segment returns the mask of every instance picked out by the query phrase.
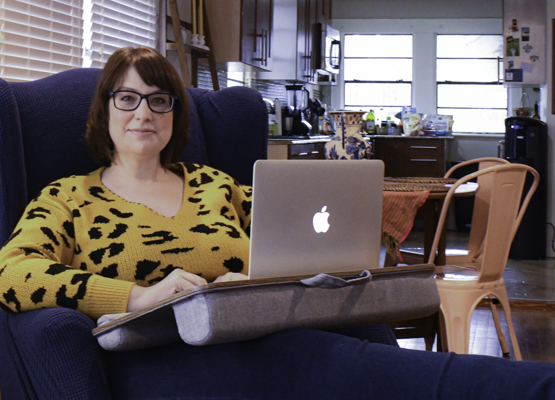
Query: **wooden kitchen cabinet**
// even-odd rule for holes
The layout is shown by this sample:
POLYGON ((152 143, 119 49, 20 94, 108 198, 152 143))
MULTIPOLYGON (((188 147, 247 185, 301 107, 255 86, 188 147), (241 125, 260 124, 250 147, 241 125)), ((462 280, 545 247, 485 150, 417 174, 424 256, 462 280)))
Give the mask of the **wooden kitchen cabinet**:
POLYGON ((317 83, 315 64, 315 45, 318 41, 318 36, 322 34, 318 28, 318 23, 327 24, 331 23, 331 0, 297 0, 297 78, 305 82, 317 83))
POLYGON ((286 141, 278 140, 272 141, 270 138, 268 149, 268 159, 285 159, 302 160, 321 159, 325 159, 325 155, 324 148, 327 141, 320 141, 312 142, 303 140, 301 143, 294 143, 291 141, 286 141))
POLYGON ((297 58, 296 62, 297 66, 297 79, 303 82, 310 82, 314 81, 314 73, 313 46, 312 48, 314 34, 315 34, 313 27, 316 23, 315 14, 311 9, 312 4, 314 0, 298 0, 297 5, 297 58))
POLYGON ((383 160, 385 165, 385 176, 390 177, 442 177, 446 171, 446 152, 447 141, 451 138, 423 138, 389 137, 376 137, 372 138, 374 158, 383 160))
POLYGON ((259 79, 292 81, 302 83, 316 83, 314 52, 315 35, 321 35, 317 30, 317 23, 331 24, 331 0, 274 0, 273 24, 274 32, 274 39, 271 46, 273 65, 271 72, 263 72, 258 75, 259 79))
POLYGON ((228 70, 243 70, 245 66, 253 67, 263 70, 271 70, 272 66, 273 14, 274 0, 205 0, 208 18, 210 22, 211 33, 215 56, 218 63, 239 63, 228 70))

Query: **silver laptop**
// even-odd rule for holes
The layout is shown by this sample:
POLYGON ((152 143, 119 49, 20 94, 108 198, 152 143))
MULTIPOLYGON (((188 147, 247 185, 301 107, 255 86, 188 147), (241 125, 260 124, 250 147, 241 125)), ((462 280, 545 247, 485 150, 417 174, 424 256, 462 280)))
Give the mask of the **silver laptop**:
POLYGON ((249 277, 252 279, 359 270, 379 267, 379 259, 381 235, 384 163, 380 160, 341 161, 321 160, 260 160, 255 163, 254 170, 249 277))

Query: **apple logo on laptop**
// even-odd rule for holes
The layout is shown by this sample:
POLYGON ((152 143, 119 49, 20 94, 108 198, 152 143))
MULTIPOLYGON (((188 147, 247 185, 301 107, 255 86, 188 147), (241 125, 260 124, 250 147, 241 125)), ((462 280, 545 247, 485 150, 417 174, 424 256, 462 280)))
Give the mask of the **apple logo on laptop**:
POLYGON ((327 206, 324 206, 320 212, 315 213, 314 217, 313 218, 313 223, 314 229, 316 233, 323 233, 327 232, 330 226, 328 222, 328 218, 330 214, 326 212, 327 206))

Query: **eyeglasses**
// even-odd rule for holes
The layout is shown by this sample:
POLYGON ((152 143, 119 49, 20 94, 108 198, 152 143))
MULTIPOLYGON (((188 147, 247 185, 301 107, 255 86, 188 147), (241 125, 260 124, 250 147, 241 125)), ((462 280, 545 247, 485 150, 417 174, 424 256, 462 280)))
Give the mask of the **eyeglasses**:
POLYGON ((172 111, 177 96, 165 93, 154 93, 145 95, 133 91, 125 90, 118 90, 116 91, 110 91, 108 96, 113 97, 114 105, 117 109, 125 111, 132 111, 137 109, 141 103, 142 99, 146 99, 149 108, 152 112, 159 113, 167 113, 172 111))

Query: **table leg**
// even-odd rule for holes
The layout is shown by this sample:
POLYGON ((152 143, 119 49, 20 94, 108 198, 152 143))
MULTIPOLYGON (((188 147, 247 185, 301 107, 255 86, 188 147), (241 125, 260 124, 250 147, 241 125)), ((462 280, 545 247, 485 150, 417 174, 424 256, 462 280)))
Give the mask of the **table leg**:
MULTIPOLYGON (((441 211, 443 206, 443 199, 428 199, 423 206, 425 215, 424 240, 424 262, 427 263, 430 255, 431 249, 437 228, 441 211)), ((445 250, 446 246, 445 239, 445 225, 443 228, 438 246, 438 253, 434 262, 437 265, 445 265, 446 260, 445 255, 445 250)))
POLYGON ((391 267, 396 266, 398 262, 399 262, 397 257, 394 255, 390 255, 386 250, 386 253, 384 261, 384 267, 391 267))

